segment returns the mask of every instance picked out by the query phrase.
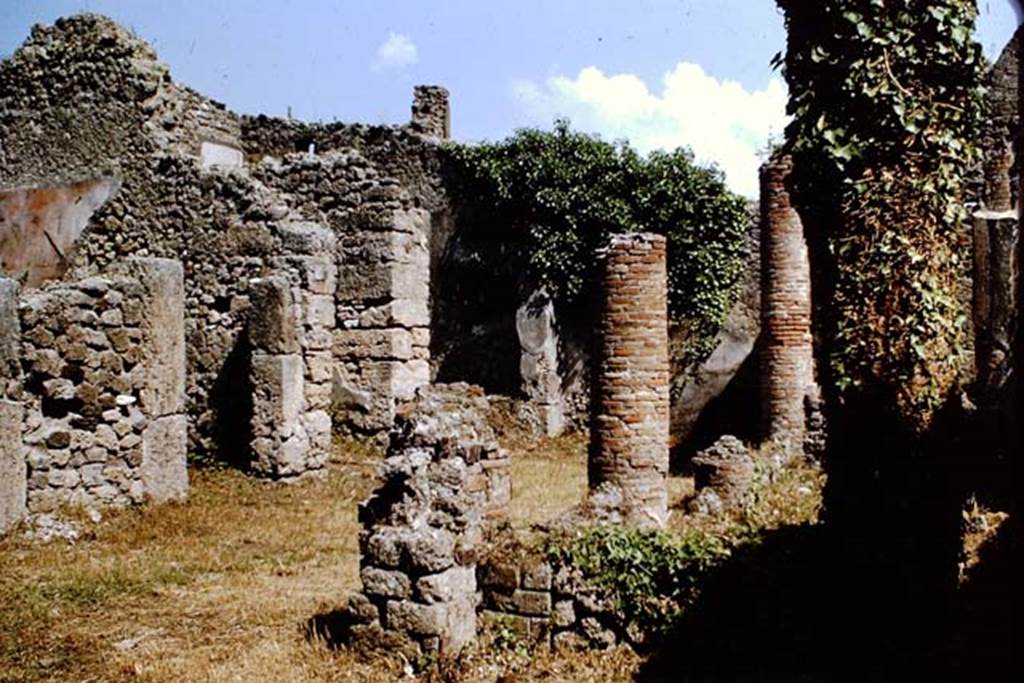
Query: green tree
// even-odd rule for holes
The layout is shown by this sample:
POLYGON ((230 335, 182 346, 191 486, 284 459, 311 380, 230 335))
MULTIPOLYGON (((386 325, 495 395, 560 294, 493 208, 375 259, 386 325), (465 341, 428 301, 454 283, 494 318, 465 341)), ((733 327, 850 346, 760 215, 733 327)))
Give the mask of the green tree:
POLYGON ((734 298, 743 265, 745 231, 749 221, 744 200, 727 189, 719 171, 695 165, 691 152, 681 149, 642 156, 625 143, 613 144, 594 136, 572 131, 567 120, 558 120, 553 131, 524 129, 502 142, 470 146, 451 145, 449 149, 462 198, 483 208, 506 223, 498 236, 503 251, 520 257, 527 282, 546 291, 563 315, 570 315, 590 298, 596 277, 597 253, 613 233, 650 232, 664 234, 668 237, 670 307, 674 321, 687 326, 699 341, 693 351, 694 357, 704 354, 734 298))

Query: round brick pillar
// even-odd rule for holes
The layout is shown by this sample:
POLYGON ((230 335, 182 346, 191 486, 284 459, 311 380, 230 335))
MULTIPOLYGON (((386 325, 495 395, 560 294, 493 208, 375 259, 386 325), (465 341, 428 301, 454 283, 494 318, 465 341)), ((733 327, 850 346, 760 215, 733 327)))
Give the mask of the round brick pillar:
POLYGON ((762 221, 761 240, 762 312, 760 385, 761 399, 762 434, 765 439, 783 445, 788 450, 802 449, 805 430, 805 399, 813 389, 813 350, 811 326, 811 290, 808 251, 800 218, 791 205, 786 182, 793 168, 790 156, 776 156, 761 169, 761 199, 762 221))
POLYGON ((619 513, 623 522, 631 526, 660 527, 667 521, 667 477, 669 462, 669 381, 667 298, 666 242, 663 236, 651 234, 632 234, 613 237, 604 255, 603 286, 605 297, 599 331, 600 341, 592 414, 589 472, 591 493, 606 483, 613 486, 621 498, 619 513))

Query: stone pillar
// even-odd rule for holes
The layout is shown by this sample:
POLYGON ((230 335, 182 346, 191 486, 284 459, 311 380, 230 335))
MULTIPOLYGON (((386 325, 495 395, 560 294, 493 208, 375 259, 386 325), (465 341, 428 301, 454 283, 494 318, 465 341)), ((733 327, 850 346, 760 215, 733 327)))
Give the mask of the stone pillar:
POLYGON ((280 230, 285 249, 292 253, 272 260, 271 264, 290 284, 296 318, 296 329, 303 365, 303 389, 305 405, 301 420, 309 440, 309 451, 305 462, 308 470, 321 470, 328 460, 332 434, 332 420, 330 410, 335 363, 332 353, 333 333, 336 327, 335 293, 337 286, 336 243, 337 239, 333 232, 315 223, 293 223, 281 226, 280 230))
POLYGON ((763 439, 782 445, 787 453, 802 449, 806 426, 805 400, 813 391, 813 347, 811 327, 811 292, 809 257, 800 217, 792 206, 786 184, 792 169, 790 156, 775 156, 761 169, 761 193, 762 229, 761 233, 762 329, 760 382, 762 431, 763 439))
POLYGON ((558 366, 558 337, 555 329, 554 305, 543 292, 535 292, 516 312, 516 329, 521 349, 520 370, 523 392, 539 414, 542 432, 547 436, 556 436, 562 433, 564 426, 564 413, 562 401, 561 379, 558 366))
POLYGON ((396 402, 411 399, 419 388, 430 383, 429 347, 430 343, 430 256, 429 252, 430 214, 422 209, 390 211, 380 224, 366 226, 339 242, 338 279, 336 296, 338 325, 333 335, 333 352, 335 363, 332 403, 335 416, 342 425, 357 433, 385 433, 392 426, 396 402))
POLYGON ((15 525, 26 514, 27 480, 27 469, 22 434, 24 408, 20 402, 8 400, 4 397, 19 394, 21 382, 20 359, 20 323, 17 310, 19 287, 15 281, 0 277, 0 536, 15 525))
POLYGON ((142 288, 142 341, 145 381, 140 391, 140 402, 148 419, 142 435, 142 459, 140 476, 148 498, 155 503, 187 498, 189 487, 187 465, 186 367, 184 293, 184 274, 182 264, 175 260, 155 258, 131 258, 115 266, 113 270, 138 279, 142 288))
POLYGON ((669 365, 668 352, 666 242, 663 236, 651 234, 632 234, 613 237, 603 256, 604 309, 599 327, 600 341, 592 413, 589 476, 591 494, 615 489, 622 522, 633 526, 660 527, 667 522, 667 477, 669 462, 669 365))
POLYGON ((22 435, 23 407, 20 403, 6 400, 0 400, 0 536, 11 528, 26 514, 27 484, 27 469, 22 435))
POLYGON ((272 478, 293 479, 309 472, 310 439, 302 420, 306 405, 303 361, 299 339, 298 311, 290 284, 284 275, 274 276, 252 280, 250 288, 252 308, 249 326, 249 338, 252 350, 250 376, 252 388, 253 412, 251 421, 252 469, 258 474, 272 478))
POLYGON ((487 402, 481 391, 462 385, 423 388, 414 401, 400 407, 386 458, 380 469, 382 484, 359 509, 362 592, 349 597, 347 612, 354 623, 350 635, 361 645, 402 651, 411 660, 428 653, 456 651, 476 636, 478 596, 476 578, 477 558, 482 542, 486 516, 503 516, 509 493, 507 477, 494 478, 499 471, 507 474, 508 458, 500 449, 485 416, 487 402))
POLYGON ((414 99, 412 107, 412 113, 411 126, 413 130, 423 135, 441 140, 448 140, 450 136, 450 107, 448 90, 439 86, 418 85, 414 89, 414 99))

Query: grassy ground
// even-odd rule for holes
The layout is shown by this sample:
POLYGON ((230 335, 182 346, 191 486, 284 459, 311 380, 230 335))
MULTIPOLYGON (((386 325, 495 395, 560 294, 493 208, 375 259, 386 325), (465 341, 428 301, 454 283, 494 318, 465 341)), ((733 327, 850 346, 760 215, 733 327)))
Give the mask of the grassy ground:
MULTIPOLYGON (((348 592, 358 587, 356 504, 374 488, 374 464, 380 455, 351 444, 340 444, 327 479, 288 486, 263 483, 233 471, 195 471, 188 503, 110 513, 75 543, 32 544, 14 535, 0 541, 0 681, 388 681, 402 677, 401 667, 393 662, 360 660, 307 636, 306 624, 313 617, 343 605, 348 592)), ((455 663, 444 664, 430 675, 430 681, 629 680, 640 662, 630 651, 565 655, 523 651, 521 644, 486 640, 455 663)), ((513 451, 515 494, 511 512, 513 527, 548 520, 581 500, 586 487, 585 442, 579 435, 538 442, 502 436, 513 451)), ((672 499, 677 506, 693 491, 690 479, 672 479, 672 499)), ((677 510, 672 526, 685 529, 685 519, 677 510)))

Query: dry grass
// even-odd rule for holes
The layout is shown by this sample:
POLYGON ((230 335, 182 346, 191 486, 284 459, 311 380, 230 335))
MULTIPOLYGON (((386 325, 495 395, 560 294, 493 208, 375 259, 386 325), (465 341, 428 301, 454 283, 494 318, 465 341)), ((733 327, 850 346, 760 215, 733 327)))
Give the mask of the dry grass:
MULTIPOLYGON (((327 479, 286 486, 262 483, 235 471, 197 470, 188 503, 110 513, 74 544, 58 541, 44 546, 10 536, 0 542, 0 681, 390 681, 403 676, 399 663, 358 658, 306 636, 308 620, 342 605, 348 592, 358 587, 356 503, 371 492, 378 452, 351 442, 341 443, 327 479)), ((492 681, 512 672, 508 680, 628 680, 637 658, 625 652, 612 658, 587 652, 565 656, 496 648, 487 639, 458 660, 445 662, 429 674, 430 680, 492 681)), ((581 499, 585 486, 585 443, 579 436, 540 442, 515 458, 516 496, 513 506, 517 521, 525 525, 546 519, 581 499)))
POLYGON ((365 497, 373 483, 372 468, 366 460, 336 466, 327 481, 312 481, 289 487, 261 483, 232 471, 199 471, 194 474, 191 500, 186 504, 126 511, 109 516, 73 545, 61 542, 38 546, 9 537, 0 546, 0 680, 191 680, 374 680, 373 670, 351 662, 305 639, 302 626, 314 613, 341 604, 347 591, 358 584, 356 501, 365 497))
MULTIPOLYGON (((34 544, 12 535, 0 542, 0 681, 390 681, 404 676, 397 662, 361 659, 344 650, 335 650, 306 634, 308 620, 343 605, 348 592, 358 587, 356 504, 373 489, 379 452, 355 442, 341 442, 327 479, 286 486, 263 483, 235 471, 197 470, 193 475, 191 499, 185 504, 143 508, 109 514, 76 543, 34 544)), ((486 637, 456 660, 443 661, 428 671, 423 680, 468 683, 472 681, 630 681, 641 660, 626 649, 607 653, 558 653, 528 650, 522 645, 486 637)), ((513 454, 514 496, 511 512, 513 526, 522 528, 551 519, 582 500, 586 487, 586 439, 578 435, 539 440, 507 430, 500 437, 513 454)), ((691 479, 672 479, 670 483, 672 503, 679 507, 692 492, 691 479)), ((685 526, 683 513, 675 510, 672 525, 685 526)))

